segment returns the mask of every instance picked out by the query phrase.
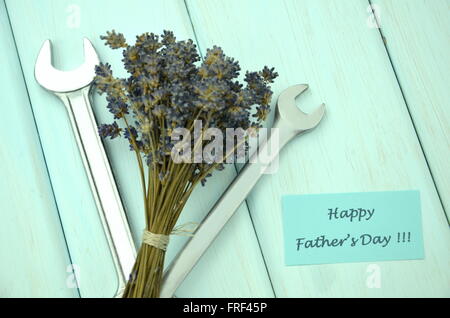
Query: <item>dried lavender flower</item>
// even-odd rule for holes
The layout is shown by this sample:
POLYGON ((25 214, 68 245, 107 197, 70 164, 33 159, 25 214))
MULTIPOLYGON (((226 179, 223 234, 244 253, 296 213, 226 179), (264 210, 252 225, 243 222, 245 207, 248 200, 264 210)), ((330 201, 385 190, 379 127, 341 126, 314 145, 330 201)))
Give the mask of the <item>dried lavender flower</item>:
MULTIPOLYGON (((152 33, 145 33, 138 36, 134 45, 127 44, 124 35, 113 30, 100 37, 113 49, 124 48, 122 61, 130 76, 125 79, 114 77, 110 65, 101 63, 96 68, 96 83, 100 94, 106 93, 109 111, 113 114, 115 119, 119 119, 131 113, 136 122, 135 142, 146 159, 150 158, 149 153, 152 152, 151 160, 147 160, 148 164, 158 165, 168 154, 167 149, 169 144, 167 139, 160 139, 161 135, 169 136, 172 129, 176 127, 188 127, 193 117, 202 120, 203 126, 224 129, 228 127, 240 127, 244 129, 261 126, 261 122, 265 120, 269 112, 272 93, 270 85, 278 75, 273 68, 264 67, 260 72, 245 72, 245 86, 236 80, 241 69, 237 60, 225 55, 221 47, 215 46, 207 50, 204 60, 198 65, 200 58, 193 40, 177 41, 172 31, 165 30, 160 37, 152 33), (256 113, 250 116, 251 108, 256 104, 256 113)), ((126 130, 124 137, 133 142, 126 130)))
POLYGON ((107 31, 107 35, 99 37, 101 38, 99 39, 105 40, 108 46, 109 46, 113 49, 123 48, 127 46, 125 38, 122 33, 116 33, 115 30, 111 30, 113 31, 107 31))
MULTIPOLYGON (((123 34, 112 30, 100 38, 112 49, 122 48, 122 62, 128 74, 126 78, 115 77, 109 63, 100 63, 95 70, 96 74, 95 81, 98 92, 106 96, 108 110, 114 115, 113 123, 99 125, 99 136, 112 139, 122 136, 129 141, 130 149, 135 152, 140 172, 146 220, 146 230, 166 235, 170 234, 188 198, 196 184, 204 184, 214 170, 223 170, 224 164, 218 160, 226 155, 213 150, 206 160, 202 157, 196 162, 198 143, 195 139, 195 126, 199 121, 204 129, 213 128, 225 133, 228 127, 256 131, 268 115, 273 94, 270 85, 278 75, 273 68, 265 66, 261 71, 245 73, 244 83, 237 81, 241 69, 238 61, 225 55, 221 47, 215 46, 207 50, 202 62, 193 40, 177 40, 172 31, 165 30, 160 36, 153 33, 145 33, 138 35, 133 45, 128 44, 123 34), (187 154, 188 162, 175 163, 171 156, 180 145, 174 148, 173 133, 184 127, 194 136, 194 140, 182 140, 182 145, 191 146, 192 153, 187 154), (117 124, 118 119, 122 124, 122 128, 117 124), (251 111, 255 106, 256 112, 251 111)), ((144 244, 137 258, 135 268, 125 291, 125 297, 158 296, 161 271, 154 270, 163 267, 164 252, 144 244)), ((200 148, 206 143, 200 138, 200 148)), ((239 156, 239 150, 237 154, 232 153, 232 158, 239 156)), ((248 144, 244 144, 243 150, 247 149, 248 144)))

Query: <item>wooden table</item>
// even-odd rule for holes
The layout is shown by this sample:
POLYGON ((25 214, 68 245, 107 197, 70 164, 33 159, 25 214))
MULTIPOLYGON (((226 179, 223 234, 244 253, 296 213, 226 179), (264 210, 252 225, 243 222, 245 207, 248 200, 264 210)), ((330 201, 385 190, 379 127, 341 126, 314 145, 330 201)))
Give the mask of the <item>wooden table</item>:
MULTIPOLYGON (((42 41, 52 39, 56 67, 67 70, 82 63, 82 35, 92 40, 102 60, 111 62, 117 74, 121 74, 120 54, 105 47, 99 36, 112 29, 122 32, 132 43, 135 35, 148 31, 159 34, 165 29, 173 30, 179 39, 194 38, 203 55, 214 43, 221 46, 227 54, 238 59, 243 69, 256 70, 265 65, 274 66, 281 75, 273 86, 275 98, 286 86, 309 82, 310 90, 301 100, 306 111, 325 101, 328 114, 319 127, 311 133, 295 140, 282 152, 278 173, 264 176, 177 292, 177 297, 349 297, 450 296, 450 235, 447 214, 450 210, 450 2, 446 0, 285 0, 153 0, 108 1, 104 0, 0 0, 0 70, 2 122, 0 126, 0 297, 111 297, 116 284, 114 269, 64 107, 56 98, 39 87, 33 76, 35 59, 42 41), (283 259, 281 213, 281 195, 291 194, 390 190, 419 189, 421 194, 425 253, 425 260, 338 264, 286 267, 283 259), (378 274, 382 285, 377 289, 367 284, 368 276, 378 274), (79 290, 74 283, 74 270, 80 283, 79 290)), ((144 224, 137 169, 132 154, 125 151, 125 142, 106 142, 106 146, 130 220, 135 240, 139 242, 144 224)), ((236 167, 231 166, 215 175, 205 188, 198 187, 183 213, 180 223, 201 220, 237 173, 236 167)), ((103 97, 95 96, 95 114, 101 122, 111 121, 103 97)), ((187 238, 175 237, 167 254, 169 262, 187 238)))

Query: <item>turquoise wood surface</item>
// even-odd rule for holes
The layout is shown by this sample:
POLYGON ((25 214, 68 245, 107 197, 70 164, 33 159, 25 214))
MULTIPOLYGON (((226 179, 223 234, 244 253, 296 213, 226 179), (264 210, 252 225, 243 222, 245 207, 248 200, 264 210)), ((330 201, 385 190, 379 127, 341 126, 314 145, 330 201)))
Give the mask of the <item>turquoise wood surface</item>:
POLYGON ((239 57, 246 68, 255 68, 268 61, 282 74, 274 87, 276 94, 289 85, 306 82, 310 84, 311 91, 302 101, 302 105, 313 107, 322 102, 327 102, 327 116, 317 129, 289 144, 282 154, 278 173, 263 177, 247 200, 276 294, 281 297, 306 296, 428 296, 449 295, 449 285, 450 237, 446 220, 425 160, 378 30, 370 27, 367 1, 231 1, 206 0, 188 2, 197 37, 202 48, 219 42, 230 55, 239 57), (422 196, 422 209, 426 259, 421 261, 388 262, 378 263, 382 280, 382 288, 368 288, 366 284, 368 263, 364 263, 285 267, 283 260, 280 196, 284 194, 391 190, 420 189, 422 196), (232 25, 233 32, 223 32, 232 25), (427 279, 416 279, 423 274, 427 279))
MULTIPOLYGON (((282 153, 278 173, 264 177, 177 292, 178 297, 222 297, 385 296, 450 296, 449 282, 450 240, 447 221, 437 191, 446 206, 449 199, 448 167, 449 136, 448 55, 450 51, 448 40, 449 20, 448 1, 373 1, 380 8, 379 17, 388 52, 374 21, 367 0, 261 1, 180 0, 160 1, 131 0, 126 2, 67 0, 6 0, 6 6, 0 1, 1 35, 5 48, 1 54, 8 62, 0 76, 3 109, 8 108, 8 121, 0 129, 2 182, 0 186, 0 255, 1 263, 0 296, 48 296, 77 297, 78 293, 68 282, 73 277, 66 271, 71 262, 78 266, 81 297, 110 297, 115 289, 114 269, 63 104, 35 83, 33 72, 36 55, 44 39, 52 38, 55 67, 72 69, 82 62, 82 35, 92 40, 102 60, 111 62, 115 71, 120 72, 120 54, 104 47, 98 36, 113 28, 124 33, 130 41, 140 32, 172 29, 178 37, 196 39, 203 53, 214 44, 222 46, 227 54, 240 60, 242 69, 258 69, 265 65, 275 66, 281 75, 273 87, 276 97, 283 88, 296 83, 309 82, 311 89, 299 102, 306 111, 324 101, 327 105, 327 117, 316 130, 293 141, 282 153), (421 194, 426 259, 417 261, 341 264, 286 267, 283 260, 280 198, 282 194, 419 189, 421 194), (382 288, 370 288, 366 280, 374 270, 379 271, 382 288)), ((130 219, 135 241, 139 243, 143 225, 138 173, 132 154, 124 151, 125 143, 107 142, 106 147, 130 219)), ((237 173, 231 166, 214 176, 206 187, 196 189, 179 223, 201 220, 237 173)), ((102 122, 111 120, 103 99, 96 96, 94 100, 96 117, 102 122)), ((187 238, 175 237, 167 254, 169 262, 187 238)))
POLYGON ((450 0, 436 0, 431 3, 426 1, 413 1, 403 0, 395 1, 377 0, 373 2, 380 10, 380 25, 398 77, 422 145, 448 218, 450 218, 450 89, 450 60, 449 56, 450 48, 450 0))
POLYGON ((73 283, 73 279, 66 271, 70 263, 48 175, 29 101, 9 22, 3 2, 0 2, 0 41, 3 47, 0 52, 1 68, 0 76, 3 120, 0 126, 0 240, 0 297, 73 297, 78 295, 73 283))

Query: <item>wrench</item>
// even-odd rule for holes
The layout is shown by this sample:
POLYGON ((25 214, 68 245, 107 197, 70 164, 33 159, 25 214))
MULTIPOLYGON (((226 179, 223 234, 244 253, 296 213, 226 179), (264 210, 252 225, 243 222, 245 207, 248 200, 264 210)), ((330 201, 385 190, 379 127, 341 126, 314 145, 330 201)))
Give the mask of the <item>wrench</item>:
POLYGON ((90 103, 90 96, 91 86, 95 76, 95 66, 100 63, 96 51, 88 39, 84 37, 84 53, 85 61, 82 66, 73 71, 65 72, 55 69, 52 65, 51 40, 45 41, 39 53, 35 67, 35 78, 40 85, 60 98, 66 107, 79 150, 95 201, 97 209, 113 260, 118 280, 118 285, 114 297, 120 297, 125 287, 126 281, 132 270, 136 256, 136 250, 122 204, 107 157, 97 130, 97 124, 90 103))
MULTIPOLYGON (((128 275, 132 269, 136 255, 136 250, 108 161, 97 131, 97 127, 90 103, 89 96, 94 75, 94 68, 99 62, 96 52, 89 40, 84 38, 85 63, 75 71, 65 72, 54 69, 51 63, 51 44, 49 40, 45 41, 38 56, 35 68, 35 77, 39 84, 60 98, 66 106, 73 129, 102 223, 115 266, 119 284, 115 296, 121 297, 128 275)), ((282 147, 298 134, 314 128, 322 118, 325 110, 324 103, 310 115, 305 114, 295 106, 295 98, 307 89, 308 85, 296 85, 285 90, 279 97, 274 128, 278 128, 278 146, 269 153, 266 149, 271 142, 272 136, 260 147, 258 161, 254 157, 258 154, 254 154, 238 176, 228 188, 196 231, 194 236, 171 264, 165 274, 160 297, 172 297, 175 291, 249 193, 269 164, 278 154, 282 147)))
POLYGON ((229 186, 197 229, 192 237, 169 266, 164 275, 160 296, 166 298, 172 297, 175 291, 195 265, 237 209, 245 199, 269 165, 276 157, 281 149, 294 137, 299 134, 315 128, 323 117, 325 110, 325 104, 320 105, 317 109, 310 114, 306 114, 295 105, 295 98, 308 89, 308 85, 302 84, 290 87, 283 91, 278 98, 276 114, 273 128, 277 128, 259 148, 258 153, 254 153, 239 174, 229 186), (276 145, 269 153, 268 149, 269 145, 276 145))

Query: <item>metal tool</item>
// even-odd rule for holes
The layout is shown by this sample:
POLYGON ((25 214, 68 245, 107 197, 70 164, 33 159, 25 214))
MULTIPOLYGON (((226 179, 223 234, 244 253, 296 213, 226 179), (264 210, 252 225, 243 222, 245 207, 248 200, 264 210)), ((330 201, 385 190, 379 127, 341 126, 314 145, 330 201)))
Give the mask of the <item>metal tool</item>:
MULTIPOLYGON (((128 224, 103 145, 97 131, 97 126, 90 102, 91 85, 95 75, 94 68, 99 62, 98 57, 90 41, 84 38, 85 63, 77 69, 69 72, 59 71, 52 66, 51 44, 49 40, 44 42, 36 62, 35 76, 38 83, 61 99, 66 107, 89 181, 112 256, 118 279, 118 288, 114 296, 121 296, 128 276, 131 272, 136 256, 136 251, 128 224)), ((298 134, 314 128, 322 118, 325 110, 324 103, 311 114, 305 114, 295 106, 295 98, 307 89, 308 85, 296 85, 287 89, 279 96, 275 122, 273 128, 278 128, 276 138, 278 138, 277 148, 268 152, 266 149, 274 135, 269 138, 250 159, 236 178, 230 185, 198 228, 193 236, 169 267, 164 276, 160 297, 172 297, 175 291, 195 265, 206 250, 255 185, 269 164, 278 154, 282 147, 298 134), (253 157, 259 155, 258 161, 253 157)))
POLYGON ((90 95, 91 85, 95 76, 95 66, 100 63, 96 51, 88 39, 84 37, 84 53, 85 63, 74 71, 65 72, 55 69, 52 65, 52 59, 51 44, 49 40, 45 41, 39 53, 35 67, 35 78, 40 85, 60 98, 66 107, 85 169, 95 201, 97 209, 108 243, 118 278, 118 287, 114 297, 120 297, 133 266, 136 256, 136 251, 123 207, 105 151, 97 130, 97 124, 90 103, 90 95))
POLYGON ((275 122, 273 128, 277 128, 277 135, 271 134, 267 141, 259 147, 259 151, 252 156, 239 174, 216 203, 206 218, 197 229, 192 237, 170 265, 165 273, 161 290, 160 297, 172 297, 176 290, 204 253, 230 218, 245 199, 266 169, 279 152, 292 138, 301 133, 312 129, 318 125, 325 113, 325 105, 323 104, 310 114, 304 114, 295 104, 295 98, 307 89, 309 85, 295 85, 283 91, 278 99, 275 122), (278 145, 275 150, 267 151, 268 145, 278 145), (272 143, 271 138, 279 138, 277 143, 272 143), (264 157, 253 158, 259 154, 264 157))

